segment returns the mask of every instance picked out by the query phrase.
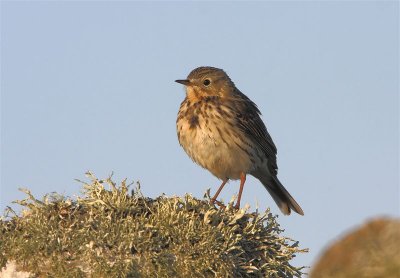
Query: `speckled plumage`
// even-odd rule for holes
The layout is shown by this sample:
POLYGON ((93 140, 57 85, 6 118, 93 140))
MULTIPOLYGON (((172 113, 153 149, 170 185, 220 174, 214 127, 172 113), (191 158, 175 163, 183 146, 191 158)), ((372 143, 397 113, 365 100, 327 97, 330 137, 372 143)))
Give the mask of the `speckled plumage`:
POLYGON ((277 177, 277 168, 276 156, 277 150, 260 116, 260 112, 255 103, 237 89, 227 74, 221 69, 210 67, 200 67, 193 70, 185 80, 177 80, 176 82, 184 84, 186 88, 186 97, 180 107, 177 119, 177 133, 179 142, 191 159, 224 182, 212 200, 215 201, 222 188, 229 179, 234 180, 241 179, 241 185, 238 198, 237 207, 239 207, 241 195, 245 180, 246 174, 250 174, 259 179, 269 192, 283 213, 290 214, 291 209, 303 215, 302 209, 279 181, 277 177))

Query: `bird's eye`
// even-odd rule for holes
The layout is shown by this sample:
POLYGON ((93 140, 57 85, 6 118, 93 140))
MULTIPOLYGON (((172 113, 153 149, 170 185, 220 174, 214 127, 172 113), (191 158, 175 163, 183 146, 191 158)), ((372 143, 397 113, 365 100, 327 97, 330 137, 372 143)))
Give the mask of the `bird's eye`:
POLYGON ((211 82, 209 79, 205 79, 203 82, 204 86, 209 86, 211 82))

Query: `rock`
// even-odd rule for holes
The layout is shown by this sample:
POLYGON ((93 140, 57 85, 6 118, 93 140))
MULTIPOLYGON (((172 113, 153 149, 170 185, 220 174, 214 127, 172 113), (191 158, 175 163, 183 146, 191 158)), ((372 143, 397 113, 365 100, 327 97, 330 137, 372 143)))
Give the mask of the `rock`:
POLYGON ((368 277, 383 277, 388 278, 400 277, 400 219, 379 218, 370 221, 336 241, 333 245, 327 248, 313 268, 311 269, 310 278, 324 278, 333 277, 337 278, 368 277))

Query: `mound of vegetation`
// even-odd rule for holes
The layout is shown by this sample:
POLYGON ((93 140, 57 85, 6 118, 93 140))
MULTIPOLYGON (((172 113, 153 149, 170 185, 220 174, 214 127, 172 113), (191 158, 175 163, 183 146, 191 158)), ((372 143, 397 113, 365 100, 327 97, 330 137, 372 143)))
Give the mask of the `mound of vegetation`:
POLYGON ((294 267, 289 262, 297 253, 306 252, 298 247, 298 243, 281 235, 282 230, 273 215, 268 211, 262 214, 233 209, 231 203, 221 209, 209 204, 209 196, 203 200, 199 200, 189 195, 169 198, 164 196, 153 199, 143 197, 138 186, 134 191, 124 180, 118 186, 109 178, 105 180, 98 180, 92 173, 87 173, 90 182, 84 183, 83 196, 74 200, 55 194, 47 195, 41 200, 37 199, 26 189, 27 199, 16 202, 24 207, 20 216, 9 208, 0 222, 0 269, 10 262, 15 262, 19 269, 40 277, 301 277, 303 267, 294 267))

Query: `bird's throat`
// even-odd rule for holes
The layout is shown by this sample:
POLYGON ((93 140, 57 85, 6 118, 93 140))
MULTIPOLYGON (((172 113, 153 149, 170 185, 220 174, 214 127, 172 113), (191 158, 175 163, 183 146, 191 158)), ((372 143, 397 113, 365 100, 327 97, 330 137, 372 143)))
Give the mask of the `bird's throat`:
POLYGON ((198 87, 192 86, 187 86, 186 90, 187 98, 191 103, 194 103, 199 101, 203 99, 206 95, 206 94, 201 91, 198 87))

